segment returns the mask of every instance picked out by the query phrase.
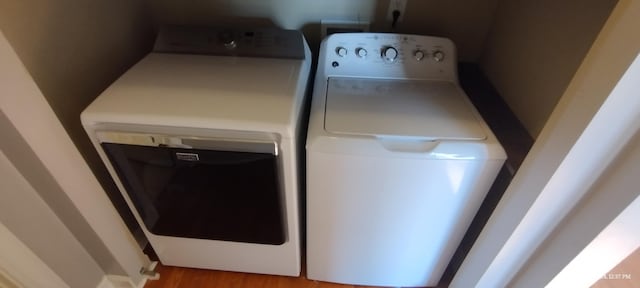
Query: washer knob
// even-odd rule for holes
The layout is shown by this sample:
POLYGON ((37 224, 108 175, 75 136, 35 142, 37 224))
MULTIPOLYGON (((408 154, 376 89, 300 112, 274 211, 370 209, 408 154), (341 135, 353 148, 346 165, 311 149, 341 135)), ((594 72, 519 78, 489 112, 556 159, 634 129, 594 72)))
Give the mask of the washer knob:
POLYGON ((444 60, 445 56, 445 55, 442 51, 438 50, 434 52, 433 53, 433 58, 436 62, 440 62, 444 60))
POLYGON ((356 55, 361 58, 362 58, 366 57, 368 52, 367 51, 366 49, 360 47, 356 49, 356 55))
POLYGON ((389 62, 393 62, 397 59, 398 55, 398 50, 393 47, 387 47, 383 49, 382 53, 382 57, 385 61, 389 62))
POLYGON ((342 47, 337 47, 336 50, 336 54, 341 57, 345 57, 346 56, 348 52, 346 48, 342 47))
POLYGON ((424 59, 425 55, 424 51, 420 50, 416 50, 414 53, 414 58, 418 61, 420 61, 424 59))

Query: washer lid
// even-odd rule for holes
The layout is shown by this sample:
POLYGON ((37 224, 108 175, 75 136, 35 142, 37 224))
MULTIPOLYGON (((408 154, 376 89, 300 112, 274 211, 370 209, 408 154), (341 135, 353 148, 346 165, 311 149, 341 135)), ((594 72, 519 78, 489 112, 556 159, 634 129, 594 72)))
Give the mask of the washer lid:
POLYGON ((373 79, 330 78, 328 82, 325 116, 325 130, 335 133, 380 136, 396 136, 436 140, 482 140, 486 138, 480 123, 481 119, 477 115, 462 90, 454 83, 442 81, 432 81, 373 79))

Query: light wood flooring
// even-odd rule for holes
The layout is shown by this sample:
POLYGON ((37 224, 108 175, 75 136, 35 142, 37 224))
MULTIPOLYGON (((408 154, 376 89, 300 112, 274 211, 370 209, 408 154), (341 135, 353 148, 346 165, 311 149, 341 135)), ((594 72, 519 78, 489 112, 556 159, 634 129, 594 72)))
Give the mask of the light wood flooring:
MULTIPOLYGON (((219 271, 187 268, 166 266, 159 265, 157 269, 161 276, 159 280, 148 281, 144 288, 263 288, 377 288, 370 286, 346 285, 308 280, 304 276, 294 277, 255 274, 219 271)), ((640 248, 639 248, 608 273, 618 274, 630 274, 632 279, 602 279, 595 283, 591 288, 640 288, 640 248)), ((446 284, 441 286, 446 288, 446 284)))
POLYGON ((352 285, 346 285, 308 280, 304 276, 296 277, 291 277, 268 275, 220 271, 164 266, 160 265, 156 270, 160 273, 160 279, 156 280, 148 281, 144 288, 381 288, 377 287, 352 285))

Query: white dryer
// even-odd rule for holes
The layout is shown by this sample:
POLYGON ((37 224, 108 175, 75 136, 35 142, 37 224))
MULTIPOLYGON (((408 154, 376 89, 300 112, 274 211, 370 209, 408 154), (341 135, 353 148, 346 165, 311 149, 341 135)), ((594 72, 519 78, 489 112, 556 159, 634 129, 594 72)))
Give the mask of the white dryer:
POLYGON ((307 141, 307 271, 309 279, 360 285, 399 286, 436 286, 506 158, 504 150, 458 84, 454 43, 447 39, 423 36, 373 33, 335 34, 322 41, 315 82, 307 141))
POLYGON ((166 27, 160 32, 153 51, 125 73, 88 106, 81 116, 84 127, 160 260, 165 265, 296 276, 300 273, 299 196, 298 158, 303 104, 307 87, 311 61, 310 51, 301 33, 297 31, 270 29, 223 30, 207 28, 166 27))

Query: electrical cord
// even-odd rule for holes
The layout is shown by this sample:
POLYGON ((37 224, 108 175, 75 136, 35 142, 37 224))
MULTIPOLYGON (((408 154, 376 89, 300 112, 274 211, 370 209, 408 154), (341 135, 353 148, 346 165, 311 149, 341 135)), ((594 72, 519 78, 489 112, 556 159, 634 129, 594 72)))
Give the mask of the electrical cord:
POLYGON ((399 10, 394 10, 392 13, 392 18, 393 16, 391 27, 393 29, 397 28, 396 27, 396 25, 401 14, 399 10))

